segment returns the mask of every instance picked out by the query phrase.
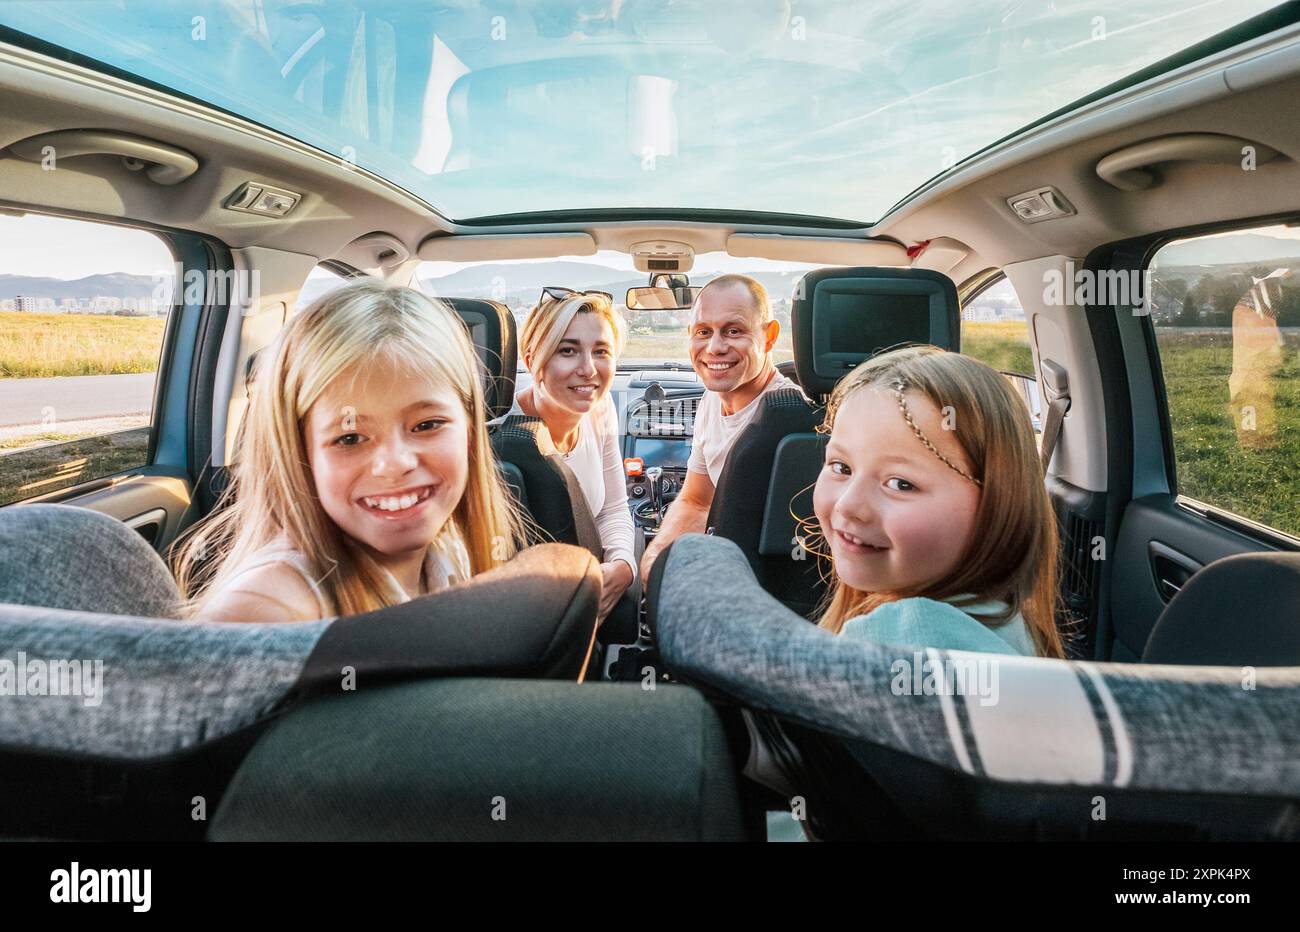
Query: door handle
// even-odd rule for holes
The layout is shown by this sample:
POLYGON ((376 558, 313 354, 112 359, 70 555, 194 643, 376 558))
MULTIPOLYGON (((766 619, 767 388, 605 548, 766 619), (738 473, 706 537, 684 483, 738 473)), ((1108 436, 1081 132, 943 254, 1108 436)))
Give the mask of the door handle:
POLYGON ((1149 544, 1149 555, 1153 581, 1162 600, 1166 604, 1174 598, 1203 565, 1175 549, 1152 540, 1149 544))

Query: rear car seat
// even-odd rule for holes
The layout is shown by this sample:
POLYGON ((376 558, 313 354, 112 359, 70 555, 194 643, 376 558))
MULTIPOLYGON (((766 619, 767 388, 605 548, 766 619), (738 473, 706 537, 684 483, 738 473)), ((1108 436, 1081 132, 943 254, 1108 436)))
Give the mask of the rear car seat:
MULTIPOLYGON (((686 535, 671 544, 650 574, 651 625, 671 673, 787 725, 795 756, 787 775, 807 799, 818 837, 962 839, 1179 839, 1300 840, 1300 666, 1260 668, 1247 688, 1241 666, 1203 667, 1096 663, 883 645, 838 636, 805 622, 760 588, 743 553, 731 542, 703 535, 686 535), (927 663, 937 683, 958 683, 944 674, 979 669, 995 695, 972 689, 912 689, 927 663)), ((1238 594, 1230 618, 1261 618, 1289 605, 1265 588, 1238 594)))

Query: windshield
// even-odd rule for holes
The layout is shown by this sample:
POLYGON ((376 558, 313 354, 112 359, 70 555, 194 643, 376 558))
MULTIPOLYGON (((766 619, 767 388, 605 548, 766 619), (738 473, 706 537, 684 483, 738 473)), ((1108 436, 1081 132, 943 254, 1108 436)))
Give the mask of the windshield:
MULTIPOLYGON (((676 363, 690 369, 687 334, 691 311, 627 311, 625 300, 627 289, 647 286, 649 275, 635 270, 629 254, 603 250, 591 256, 533 260, 477 262, 422 262, 417 269, 414 283, 433 296, 483 298, 500 302, 510 308, 520 329, 545 286, 569 287, 578 290, 601 290, 613 295, 616 308, 627 324, 628 342, 618 361, 620 369, 676 363)), ((807 272, 827 265, 731 257, 724 253, 698 254, 689 277, 692 286, 702 286, 721 274, 738 273, 753 276, 765 287, 774 316, 782 327, 772 357, 778 363, 793 359, 790 319, 792 297, 799 279, 807 272)))
POLYGON ((978 150, 1052 112, 1274 5, 1246 0, 1147 0, 1140 9, 1126 0, 883 2, 879 0, 451 0, 326 0, 200 0, 184 6, 154 0, 8 0, 0 5, 0 23, 272 127, 402 185, 452 219, 556 210, 693 209, 781 212, 866 222, 876 220, 909 192, 978 150))

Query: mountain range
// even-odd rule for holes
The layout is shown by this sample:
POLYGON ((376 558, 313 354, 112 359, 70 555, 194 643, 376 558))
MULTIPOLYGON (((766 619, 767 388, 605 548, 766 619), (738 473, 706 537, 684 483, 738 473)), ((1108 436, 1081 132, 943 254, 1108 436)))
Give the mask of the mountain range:
MULTIPOLYGON (((571 287, 577 290, 602 290, 612 293, 616 304, 622 304, 627 289, 646 286, 649 282, 648 274, 589 263, 557 261, 546 263, 490 263, 459 270, 437 278, 422 277, 421 282, 429 292, 443 296, 492 297, 507 303, 532 303, 545 286, 571 287)), ((760 271, 752 276, 761 282, 773 301, 789 298, 803 272, 793 271, 760 271)), ((716 276, 709 274, 692 278, 694 284, 703 284, 716 276)))
POLYGON ((0 298, 8 299, 21 295, 26 297, 60 299, 64 298, 91 299, 98 296, 143 299, 152 297, 156 282, 152 276, 117 273, 91 275, 73 280, 9 274, 0 274, 0 298))
MULTIPOLYGON (((627 288, 647 285, 648 275, 591 263, 557 260, 552 262, 520 263, 486 263, 469 266, 439 277, 421 277, 421 281, 431 293, 447 296, 492 297, 510 304, 533 303, 544 285, 611 291, 619 305, 627 288)), ((1163 247, 1158 260, 1161 267, 1220 266, 1246 263, 1261 264, 1283 260, 1300 264, 1300 240, 1257 234, 1196 239, 1163 247)), ((18 295, 58 300, 64 298, 89 299, 96 297, 151 298, 156 284, 152 276, 114 273, 92 275, 72 280, 0 273, 0 298, 12 298, 18 295)), ((753 272, 774 300, 788 299, 803 272, 795 270, 753 272)), ((314 279, 304 291, 304 301, 334 286, 328 279, 314 279)), ((702 285, 714 275, 698 275, 694 281, 702 285)))

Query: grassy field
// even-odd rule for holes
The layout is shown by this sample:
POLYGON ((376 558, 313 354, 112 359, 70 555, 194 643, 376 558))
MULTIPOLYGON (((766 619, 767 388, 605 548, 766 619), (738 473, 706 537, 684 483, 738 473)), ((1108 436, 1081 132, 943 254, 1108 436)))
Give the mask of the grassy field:
MULTIPOLYGON (((1258 401, 1258 433, 1238 433, 1227 386, 1232 367, 1231 331, 1159 327, 1157 333, 1175 439, 1179 492, 1290 533, 1300 535, 1300 334, 1287 332, 1281 367, 1268 378, 1258 401)), ((0 378, 147 372, 156 370, 164 320, 156 318, 0 313, 0 378)), ((146 428, 78 438, 53 433, 11 442, 0 441, 0 503, 30 497, 142 463, 148 434, 146 428)), ((962 351, 1003 371, 1030 373, 1033 365, 1023 322, 964 322, 962 351)), ((689 360, 684 330, 630 335, 624 358, 689 360)), ((789 332, 783 332, 773 356, 780 362, 793 358, 789 332)), ((1153 437, 1138 442, 1159 442, 1153 437)))
POLYGON ((983 361, 1000 371, 1029 375, 1033 374, 1032 354, 1028 341, 1027 324, 1022 321, 1006 321, 988 322, 964 321, 962 325, 961 344, 962 353, 983 361))
POLYGON ((154 372, 157 368, 165 321, 158 317, 118 317, 106 315, 62 314, 38 314, 22 312, 0 312, 0 378, 29 378, 154 372))
MULTIPOLYGON (((963 322, 962 346, 963 352, 986 362, 1000 370, 1032 374, 1032 356, 1027 340, 1026 326, 1023 322, 1003 321, 999 322, 963 322)), ((686 330, 682 328, 674 331, 649 334, 630 334, 623 357, 627 359, 663 359, 689 361, 686 330)), ((783 329, 772 354, 777 363, 793 359, 791 335, 788 329, 783 329)))
POLYGON ((1265 383, 1258 397, 1272 401, 1256 400, 1257 431, 1237 433, 1236 416, 1229 404, 1228 380, 1232 370, 1232 339, 1230 330, 1188 332, 1180 328, 1162 327, 1156 330, 1174 434, 1178 484, 1178 492, 1300 537, 1300 333, 1287 333, 1280 367, 1265 383))
MULTIPOLYGON (((689 355, 687 330, 683 327, 672 331, 661 331, 650 334, 629 333, 628 341, 621 358, 629 360, 675 360, 689 363, 689 355)), ((777 363, 794 359, 790 333, 783 329, 772 354, 777 363)))

